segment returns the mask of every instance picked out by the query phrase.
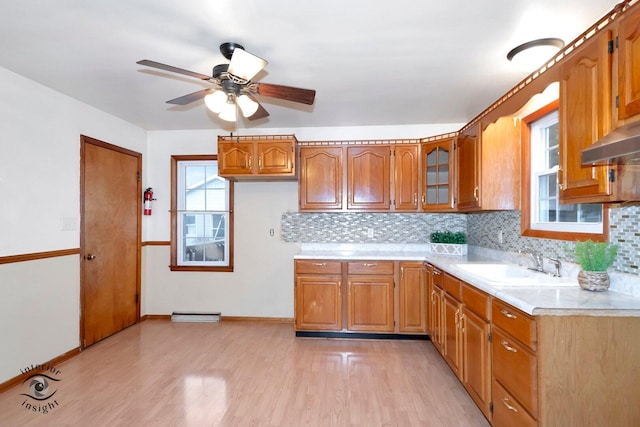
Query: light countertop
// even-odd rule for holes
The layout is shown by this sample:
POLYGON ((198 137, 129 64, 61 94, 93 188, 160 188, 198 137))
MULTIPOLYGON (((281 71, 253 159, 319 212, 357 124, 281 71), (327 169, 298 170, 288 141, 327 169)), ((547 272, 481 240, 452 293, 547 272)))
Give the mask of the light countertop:
POLYGON ((471 250, 468 256, 439 255, 429 252, 428 244, 399 245, 395 244, 303 244, 299 253, 293 259, 379 260, 416 261, 425 261, 495 297, 531 315, 580 315, 603 316, 625 316, 640 317, 640 297, 621 292, 614 288, 640 290, 640 278, 634 275, 616 275, 611 288, 604 292, 592 292, 581 289, 577 283, 575 266, 563 266, 563 277, 557 278, 538 273, 539 281, 519 281, 513 278, 509 283, 491 281, 462 269, 457 265, 468 263, 497 263, 495 251, 487 250, 471 250))

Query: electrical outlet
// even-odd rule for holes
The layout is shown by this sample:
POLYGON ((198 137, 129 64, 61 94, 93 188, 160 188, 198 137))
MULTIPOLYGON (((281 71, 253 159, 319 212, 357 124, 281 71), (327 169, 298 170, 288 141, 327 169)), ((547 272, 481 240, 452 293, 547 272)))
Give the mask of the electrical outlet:
POLYGON ((373 238, 374 236, 374 229, 372 228, 368 228, 367 231, 367 237, 369 238, 373 238))
POLYGON ((503 244, 503 231, 501 230, 499 230, 497 234, 497 239, 499 244, 503 244))

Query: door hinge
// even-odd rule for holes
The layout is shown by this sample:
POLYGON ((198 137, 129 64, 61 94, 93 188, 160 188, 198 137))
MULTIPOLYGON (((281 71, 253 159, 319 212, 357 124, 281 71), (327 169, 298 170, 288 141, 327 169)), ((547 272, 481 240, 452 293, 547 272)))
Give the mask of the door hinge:
POLYGON ((489 407, 490 414, 491 413, 493 414, 494 409, 494 405, 493 402, 490 402, 489 407))
POLYGON ((619 108, 619 97, 620 96, 616 95, 615 100, 615 107, 618 108, 619 108))
POLYGON ((615 48, 619 48, 619 44, 618 40, 619 42, 618 36, 616 36, 615 39, 615 48))
POLYGON ((492 334, 490 331, 488 334, 488 342, 492 342, 492 334))
POLYGON ((608 172, 608 178, 609 182, 615 182, 615 171, 614 169, 610 169, 608 172))
POLYGON ((137 181, 140 181, 141 180, 141 176, 140 171, 137 171, 136 173, 136 177, 137 181))
POLYGON ((138 304, 139 302, 139 296, 136 292, 135 297, 135 303, 138 304))
POLYGON ((608 53, 610 53, 610 54, 614 52, 614 42, 613 40, 609 40, 608 43, 608 53))

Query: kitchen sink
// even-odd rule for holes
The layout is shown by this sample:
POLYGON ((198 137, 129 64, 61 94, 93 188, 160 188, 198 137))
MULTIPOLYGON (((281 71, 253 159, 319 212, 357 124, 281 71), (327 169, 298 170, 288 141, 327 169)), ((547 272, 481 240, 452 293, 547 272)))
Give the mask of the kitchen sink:
POLYGON ((480 277, 491 282, 495 282, 500 285, 507 286, 530 285, 542 285, 571 286, 576 284, 566 278, 558 277, 554 277, 548 274, 518 266, 508 264, 494 263, 467 263, 463 264, 455 264, 456 268, 480 277))

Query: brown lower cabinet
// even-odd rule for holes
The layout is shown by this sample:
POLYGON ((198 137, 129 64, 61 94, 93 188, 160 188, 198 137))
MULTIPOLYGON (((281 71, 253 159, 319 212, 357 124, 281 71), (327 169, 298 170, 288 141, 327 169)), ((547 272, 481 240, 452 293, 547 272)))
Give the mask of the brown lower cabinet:
POLYGON ((618 314, 577 312, 573 315, 552 314, 532 316, 451 276, 432 265, 427 265, 427 330, 434 346, 441 354, 477 405, 493 426, 640 426, 640 406, 637 399, 640 393, 640 317, 625 317, 618 314))
POLYGON ((308 260, 295 260, 295 326, 297 331, 329 331, 410 334, 426 335, 426 269, 422 262, 373 261, 308 260))

